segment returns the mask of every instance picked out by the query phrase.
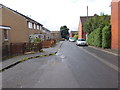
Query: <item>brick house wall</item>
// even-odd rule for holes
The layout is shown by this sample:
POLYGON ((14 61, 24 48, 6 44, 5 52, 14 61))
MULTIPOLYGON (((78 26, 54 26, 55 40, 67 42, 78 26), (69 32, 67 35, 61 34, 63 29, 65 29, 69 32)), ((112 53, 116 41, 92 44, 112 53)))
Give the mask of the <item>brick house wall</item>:
POLYGON ((18 15, 17 14, 12 12, 13 11, 6 9, 8 8, 2 8, 2 15, 3 13, 2 19, 3 17, 2 21, 2 25, 9 26, 11 27, 11 30, 8 30, 8 43, 13 43, 24 42, 28 42, 28 37, 26 37, 28 33, 27 26, 27 24, 25 20, 22 16, 18 15))
POLYGON ((78 38, 82 38, 86 39, 86 35, 87 33, 83 31, 83 26, 85 23, 87 19, 88 17, 88 19, 94 16, 81 16, 79 21, 78 32, 78 38))
POLYGON ((83 32, 82 27, 82 23, 80 18, 79 22, 78 31, 78 38, 82 38, 82 34, 83 32))
POLYGON ((112 37, 111 48, 114 49, 120 49, 120 0, 113 0, 111 6, 112 4, 111 9, 111 18, 112 32, 112 37))
POLYGON ((75 36, 78 31, 70 31, 69 35, 70 37, 74 37, 74 34, 75 36))
POLYGON ((0 7, 0 12, 3 12, 1 13, 0 14, 0 21, 3 21, 1 22, 0 23, 0 25, 4 26, 8 26, 12 28, 6 32, 8 32, 8 39, 6 42, 4 39, 4 31, 6 30, 2 29, 2 40, 3 44, 16 43, 22 43, 29 42, 29 35, 40 34, 41 30, 40 29, 40 25, 39 26, 39 30, 37 29, 37 25, 40 23, 38 23, 30 18, 23 15, 24 14, 18 13, 18 12, 6 7, 7 6, 0 5, 1 6, 3 7, 1 9, 0 7), (36 25, 36 29, 32 28, 29 28, 28 26, 28 22, 34 23, 32 25, 33 28, 34 26, 35 23, 36 25))
POLYGON ((2 8, 0 6, 0 25, 2 25, 2 8))
POLYGON ((86 41, 86 34, 88 33, 84 32, 83 33, 83 36, 82 39, 83 37, 86 41))
POLYGON ((61 40, 62 39, 60 31, 51 31, 51 39, 61 40))
POLYGON ((70 37, 73 37, 73 35, 71 31, 70 33, 70 37))
MULTIPOLYGON (((2 45, 2 29, 0 29, 0 54, 2 50, 1 51, 2 45)), ((0 26, 2 23, 2 9, 0 7, 0 26)), ((1 59, 1 58, 0 57, 0 59, 1 59)))

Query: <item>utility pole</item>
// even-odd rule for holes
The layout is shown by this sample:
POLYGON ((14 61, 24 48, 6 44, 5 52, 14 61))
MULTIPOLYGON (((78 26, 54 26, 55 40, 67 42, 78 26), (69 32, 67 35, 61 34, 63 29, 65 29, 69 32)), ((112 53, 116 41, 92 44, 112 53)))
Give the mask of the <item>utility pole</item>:
POLYGON ((87 7, 87 20, 88 18, 88 5, 87 7))
MULTIPOLYGON (((88 19, 88 5, 87 7, 87 21, 88 19)), ((86 33, 86 41, 88 38, 88 33, 86 33)))

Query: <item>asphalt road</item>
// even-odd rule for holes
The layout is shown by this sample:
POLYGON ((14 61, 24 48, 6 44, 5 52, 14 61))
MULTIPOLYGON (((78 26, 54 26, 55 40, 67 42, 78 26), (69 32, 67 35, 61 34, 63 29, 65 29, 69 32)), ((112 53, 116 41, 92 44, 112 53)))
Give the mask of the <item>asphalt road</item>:
POLYGON ((118 66, 117 56, 93 49, 89 47, 80 47, 75 45, 75 43, 65 41, 62 45, 57 54, 53 56, 49 56, 40 58, 32 59, 19 64, 14 67, 10 68, 10 69, 3 72, 2 74, 2 78, 3 82, 2 81, 3 87, 4 88, 117 88, 118 86, 118 73, 117 64, 118 66))

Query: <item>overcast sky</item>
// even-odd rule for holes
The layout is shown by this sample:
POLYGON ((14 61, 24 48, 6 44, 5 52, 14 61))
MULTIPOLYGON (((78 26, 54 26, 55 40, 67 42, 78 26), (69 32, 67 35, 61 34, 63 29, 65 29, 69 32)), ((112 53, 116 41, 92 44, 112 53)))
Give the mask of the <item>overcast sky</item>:
POLYGON ((111 3, 112 0, 0 0, 0 3, 8 7, 18 11, 19 12, 27 16, 27 15, 33 19, 39 22, 45 26, 43 27, 45 27, 52 31, 55 30, 59 30, 60 26, 67 25, 67 27, 71 30, 77 30, 79 22, 79 17, 82 16, 86 16, 87 14, 87 4, 89 8, 89 16, 96 14, 100 15, 100 12, 105 12, 103 13, 111 15, 111 7, 109 7, 111 3))

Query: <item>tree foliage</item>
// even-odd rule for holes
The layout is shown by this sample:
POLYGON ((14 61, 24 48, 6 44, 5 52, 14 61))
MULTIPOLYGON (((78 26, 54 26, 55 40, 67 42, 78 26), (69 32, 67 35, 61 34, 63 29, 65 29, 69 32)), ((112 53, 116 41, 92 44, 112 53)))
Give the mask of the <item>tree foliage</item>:
POLYGON ((104 25, 110 25, 110 16, 106 15, 100 16, 96 15, 96 16, 89 18, 88 18, 83 26, 83 27, 84 32, 87 32, 89 34, 93 31, 97 29, 98 28, 102 28, 106 26, 104 25))
POLYGON ((85 23, 83 26, 83 28, 84 32, 91 33, 92 31, 92 18, 89 18, 85 23))
POLYGON ((76 34, 74 35, 78 35, 78 31, 74 33, 76 34))
POLYGON ((41 39, 40 38, 36 38, 36 36, 35 35, 31 35, 29 39, 29 42, 32 43, 40 43, 41 41, 41 39))
POLYGON ((106 15, 101 15, 103 16, 95 16, 91 18, 86 21, 83 27, 85 32, 89 33, 88 34, 88 37, 87 42, 90 46, 91 45, 104 48, 110 48, 111 44, 111 33, 110 20, 110 16, 106 15))
POLYGON ((35 38, 34 41, 34 43, 40 43, 41 41, 41 39, 39 38, 35 38))
POLYGON ((78 35, 74 35, 75 42, 78 38, 78 35))
POLYGON ((112 27, 108 26, 105 26, 102 31, 102 48, 110 48, 111 46, 111 33, 110 28, 112 27))
POLYGON ((60 27, 61 37, 67 39, 69 38, 69 27, 68 29, 66 25, 60 27))

